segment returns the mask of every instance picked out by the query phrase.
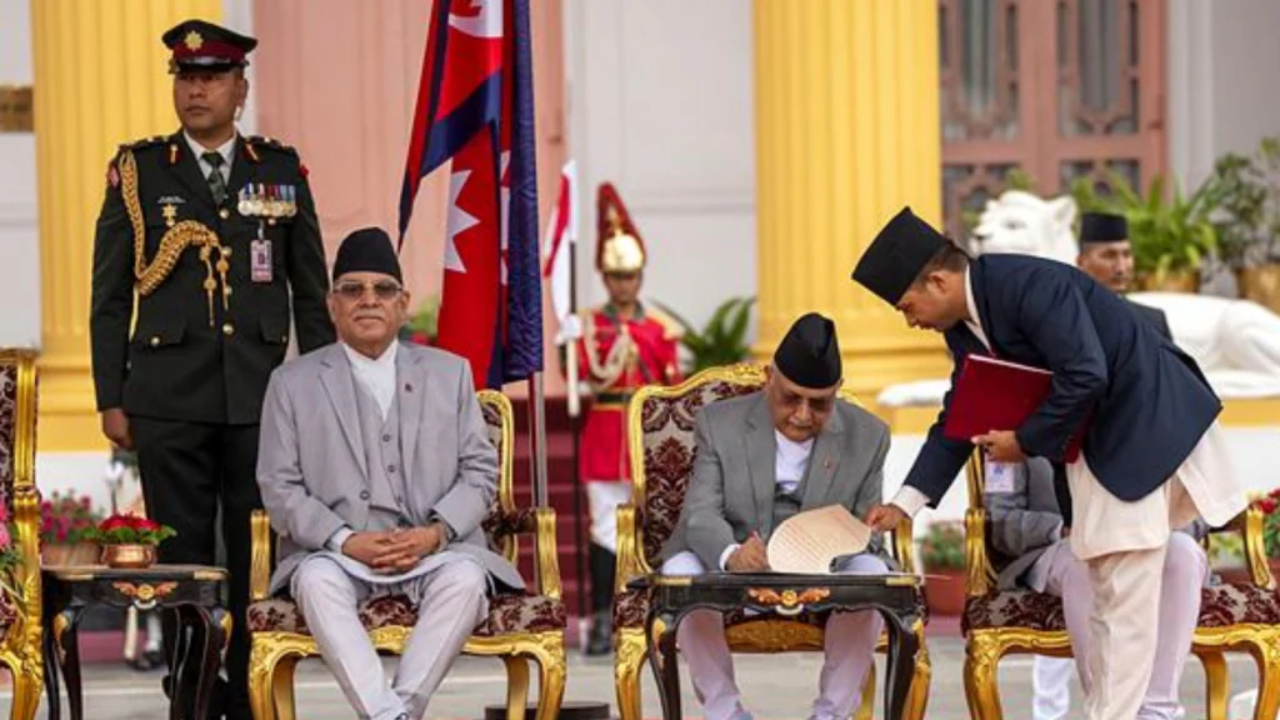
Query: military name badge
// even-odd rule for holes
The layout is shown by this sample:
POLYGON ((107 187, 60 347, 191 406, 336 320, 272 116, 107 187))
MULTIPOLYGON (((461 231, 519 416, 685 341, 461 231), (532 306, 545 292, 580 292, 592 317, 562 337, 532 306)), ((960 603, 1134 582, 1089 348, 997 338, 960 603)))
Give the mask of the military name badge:
POLYGON ((272 252, 272 245, 270 240, 260 238, 250 242, 251 278, 252 282, 259 283, 271 283, 273 279, 272 252))

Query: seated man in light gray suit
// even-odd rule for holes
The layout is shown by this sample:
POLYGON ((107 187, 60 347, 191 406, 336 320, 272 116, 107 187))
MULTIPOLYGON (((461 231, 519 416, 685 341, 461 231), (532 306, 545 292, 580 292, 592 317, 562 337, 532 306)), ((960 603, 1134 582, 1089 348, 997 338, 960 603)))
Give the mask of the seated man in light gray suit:
MULTIPOLYGON (((1071 530, 1064 523, 1049 461, 1033 457, 1022 465, 988 464, 985 501, 991 517, 991 546, 1008 561, 1000 568, 998 583, 1001 589, 1026 588, 1060 597, 1082 687, 1089 688, 1091 671, 1083 662, 1090 639, 1089 614, 1094 602, 1086 564, 1074 556, 1067 540, 1071 530)), ((1201 589, 1208 581, 1209 572, 1207 555, 1195 539, 1204 535, 1208 527, 1201 521, 1170 535, 1164 562, 1159 610, 1160 624, 1155 661, 1138 720, 1171 720, 1183 714, 1178 695, 1180 677, 1188 656, 1200 611, 1201 589)), ((1036 716, 1056 713, 1056 709, 1041 708, 1037 703, 1036 716)))
MULTIPOLYGON (((890 443, 887 425, 871 414, 837 397, 842 383, 841 358, 833 322, 817 314, 807 314, 795 323, 775 352, 764 390, 739 398, 717 402, 702 409, 697 418, 695 466, 677 527, 663 551, 663 574, 692 576, 706 571, 753 572, 768 570, 766 543, 773 528, 798 512, 839 503, 861 518, 869 508, 881 502, 883 465, 890 443)), ((811 717, 832 720, 848 718, 859 701, 862 682, 871 663, 883 620, 873 611, 833 614, 825 630, 825 660, 811 717)), ((720 613, 699 609, 687 615, 677 630, 678 646, 688 662, 694 688, 708 720, 751 718, 742 706, 720 613)), ((881 573, 889 569, 877 535, 866 553, 842 559, 838 572, 881 573)))
POLYGON ((462 359, 442 351, 397 343, 397 332, 406 317, 409 300, 391 239, 379 228, 353 232, 340 247, 333 270, 333 289, 327 304, 340 341, 282 365, 272 374, 264 403, 257 474, 264 502, 274 527, 282 534, 272 592, 289 587, 327 663, 359 717, 380 720, 423 717, 429 700, 474 628, 488 613, 487 595, 497 584, 521 589, 521 577, 509 563, 488 549, 481 525, 495 496, 498 460, 483 423, 469 367, 462 359), (419 615, 391 684, 357 614, 358 605, 367 598, 387 594, 406 594, 419 615))

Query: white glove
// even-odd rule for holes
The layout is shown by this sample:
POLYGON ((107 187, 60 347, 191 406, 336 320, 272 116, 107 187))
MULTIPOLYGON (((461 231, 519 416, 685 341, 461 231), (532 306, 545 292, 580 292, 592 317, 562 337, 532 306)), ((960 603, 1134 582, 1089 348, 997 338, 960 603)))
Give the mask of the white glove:
POLYGON ((561 321, 560 328, 555 342, 559 345, 577 341, 583 337, 583 332, 580 318, 576 315, 569 315, 561 321))

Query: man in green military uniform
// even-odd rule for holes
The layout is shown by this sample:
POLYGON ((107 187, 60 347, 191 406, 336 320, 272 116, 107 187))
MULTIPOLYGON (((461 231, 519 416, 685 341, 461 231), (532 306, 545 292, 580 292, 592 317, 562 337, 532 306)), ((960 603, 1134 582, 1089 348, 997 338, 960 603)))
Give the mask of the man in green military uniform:
POLYGON ((305 169, 294 150, 273 140, 238 135, 235 120, 247 97, 246 56, 258 42, 207 22, 190 20, 171 29, 161 38, 172 53, 173 101, 182 126, 177 133, 124 145, 108 167, 106 197, 96 227, 91 318, 93 371, 104 434, 118 447, 136 449, 149 516, 178 532, 159 549, 162 563, 215 563, 215 517, 221 504, 234 630, 227 658, 228 682, 214 704, 230 718, 248 718, 246 608, 249 593, 250 513, 262 506, 255 474, 261 404, 271 371, 283 361, 290 338, 290 307, 302 353, 335 341, 325 302, 328 286, 323 246, 305 169))

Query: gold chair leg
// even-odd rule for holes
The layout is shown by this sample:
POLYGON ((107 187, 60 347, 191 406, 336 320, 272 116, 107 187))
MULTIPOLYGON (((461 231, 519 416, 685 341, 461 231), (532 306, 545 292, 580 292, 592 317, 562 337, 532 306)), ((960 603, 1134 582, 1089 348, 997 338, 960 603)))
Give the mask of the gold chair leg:
POLYGON ((1230 687, 1230 682, 1224 655, 1219 652, 1207 652, 1198 654, 1205 670, 1206 680, 1206 699, 1208 720, 1227 720, 1228 702, 1230 687))
POLYGON ((250 667, 248 680, 251 710, 255 720, 276 720, 273 685, 273 676, 276 664, 280 661, 280 654, 265 643, 259 641, 255 638, 251 643, 250 667))
POLYGON ((506 667, 508 684, 507 691, 507 720, 524 720, 527 708, 529 689, 529 669, 527 659, 522 656, 504 656, 503 660, 506 667))
POLYGON ((615 650, 615 688, 620 720, 642 720, 642 707, 640 673, 646 656, 647 642, 642 628, 624 628, 617 631, 614 638, 615 650))
POLYGON ((564 644, 564 635, 562 631, 541 634, 531 654, 539 666, 539 695, 536 716, 536 720, 556 720, 559 715, 566 683, 567 661, 564 644))
POLYGON ((34 720, 39 707, 43 690, 43 674, 42 669, 36 669, 36 664, 32 663, 25 672, 18 669, 13 670, 12 674, 13 682, 13 699, 9 717, 13 720, 34 720))
POLYGON ((872 720, 876 694, 876 667, 873 659, 862 686, 860 704, 855 710, 852 720, 872 720))
POLYGON ((919 641, 919 649, 912 679, 905 711, 905 720, 923 720, 927 707, 932 673, 931 662, 925 641, 924 628, 921 626, 916 629, 919 641))
POLYGON ((1269 627, 1257 632, 1255 643, 1252 652, 1258 667, 1259 683, 1257 702, 1255 707, 1254 720, 1274 720, 1280 713, 1280 628, 1269 627))
POLYGON ((974 720, 999 720, 1003 718, 997 682, 997 666, 1004 649, 999 641, 985 631, 975 631, 970 634, 966 647, 966 657, 963 670, 966 696, 970 717, 974 720))
POLYGON ((295 668, 300 658, 291 655, 280 658, 275 665, 271 673, 272 699, 277 720, 295 720, 296 712, 294 689, 295 668))

